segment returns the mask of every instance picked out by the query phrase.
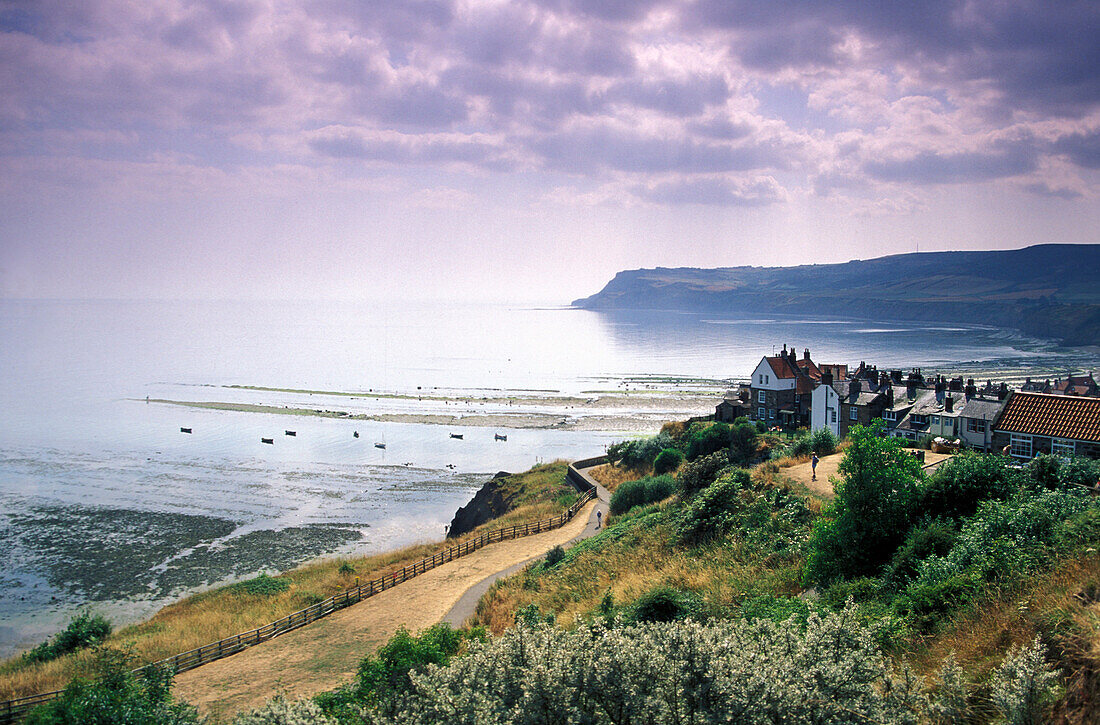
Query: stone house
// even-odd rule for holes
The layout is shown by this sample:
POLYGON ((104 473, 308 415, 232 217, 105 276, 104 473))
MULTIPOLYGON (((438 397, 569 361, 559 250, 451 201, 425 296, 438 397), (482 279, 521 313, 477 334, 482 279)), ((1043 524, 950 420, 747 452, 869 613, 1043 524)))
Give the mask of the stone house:
POLYGON ((812 360, 808 349, 804 350, 803 356, 799 358, 793 346, 789 351, 785 344, 780 355, 763 357, 754 370, 749 384, 750 394, 751 418, 771 426, 789 428, 808 427, 810 423, 811 395, 821 378, 821 371, 812 360))

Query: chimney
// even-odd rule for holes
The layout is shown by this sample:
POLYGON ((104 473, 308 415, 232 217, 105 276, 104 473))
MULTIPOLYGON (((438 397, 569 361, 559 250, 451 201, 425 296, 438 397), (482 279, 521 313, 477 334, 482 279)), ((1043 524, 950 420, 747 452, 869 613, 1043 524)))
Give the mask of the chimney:
POLYGON ((852 402, 856 401, 862 389, 862 380, 857 378, 850 383, 849 388, 849 396, 852 402))
POLYGON ((964 390, 965 395, 968 400, 971 398, 976 396, 977 392, 973 379, 969 379, 967 384, 964 390))
POLYGON ((949 389, 953 391, 960 392, 963 390, 963 379, 960 375, 960 377, 952 378, 949 384, 949 389))
POLYGON ((886 388, 886 403, 888 408, 892 408, 894 405, 894 396, 893 387, 888 385, 886 388))
POLYGON ((833 375, 831 371, 827 369, 821 373, 821 385, 831 386, 833 382, 833 375))
POLYGON ((804 348, 804 359, 806 360, 810 360, 810 352, 808 348, 804 348))
POLYGON ((949 413, 953 413, 954 399, 949 395, 947 395, 944 400, 945 408, 945 412, 949 413))
POLYGON ((998 400, 1004 400, 1007 396, 1008 392, 1008 388, 1006 383, 1002 382, 999 387, 997 394, 998 400))
POLYGON ((900 385, 903 380, 903 374, 901 370, 892 370, 890 373, 891 380, 896 384, 900 385))

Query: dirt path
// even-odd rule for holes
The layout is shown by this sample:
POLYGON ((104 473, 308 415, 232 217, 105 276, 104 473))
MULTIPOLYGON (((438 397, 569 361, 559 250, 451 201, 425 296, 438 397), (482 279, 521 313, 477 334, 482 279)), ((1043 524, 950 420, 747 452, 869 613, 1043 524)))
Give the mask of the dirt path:
MULTIPOLYGON (((833 498, 834 494, 831 478, 837 475, 838 466, 843 457, 842 453, 820 458, 816 473, 816 481, 812 480, 812 468, 809 462, 782 469, 781 474, 805 486, 815 493, 827 499, 833 498)), ((950 455, 945 454, 939 454, 925 451, 925 470, 931 470, 950 455)))
POLYGON ((280 692, 291 698, 310 696, 336 687, 352 679, 360 660, 383 644, 403 625, 413 633, 443 620, 471 588, 503 572, 544 554, 555 545, 565 544, 585 534, 599 502, 587 504, 567 525, 546 533, 493 544, 467 556, 444 565, 303 628, 196 669, 181 674, 176 678, 175 695, 199 707, 200 712, 224 720, 239 712, 261 705, 280 692))

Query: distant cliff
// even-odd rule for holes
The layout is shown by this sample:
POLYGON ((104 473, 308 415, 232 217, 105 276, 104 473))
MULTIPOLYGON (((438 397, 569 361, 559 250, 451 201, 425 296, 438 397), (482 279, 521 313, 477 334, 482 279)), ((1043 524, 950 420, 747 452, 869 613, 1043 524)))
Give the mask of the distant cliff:
POLYGON ((572 302, 575 307, 594 310, 639 309, 805 314, 809 311, 823 315, 885 320, 940 322, 969 322, 1016 328, 1029 335, 1057 339, 1069 346, 1100 345, 1100 244, 1080 245, 1052 244, 1002 251, 912 253, 836 264, 787 267, 677 268, 638 269, 619 273, 597 294, 572 302))

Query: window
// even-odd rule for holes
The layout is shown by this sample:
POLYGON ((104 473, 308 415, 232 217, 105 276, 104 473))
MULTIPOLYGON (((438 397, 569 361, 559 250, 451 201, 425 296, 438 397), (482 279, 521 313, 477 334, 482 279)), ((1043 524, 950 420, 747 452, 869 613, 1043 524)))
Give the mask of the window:
POLYGON ((770 375, 765 375, 765 383, 771 384, 770 383, 770 375))
POLYGON ((923 426, 928 424, 928 416, 926 415, 913 414, 911 417, 912 425, 919 425, 923 426))
POLYGON ((1032 458, 1032 437, 1029 435, 1024 435, 1012 434, 1010 441, 1010 455, 1014 457, 1027 458, 1032 458))
POLYGON ((837 413, 836 409, 830 409, 831 417, 831 423, 836 423, 837 421, 837 413))
POLYGON ((760 407, 759 409, 758 407, 758 414, 757 416, 759 420, 764 420, 765 418, 765 409, 764 407, 760 407))
POLYGON ((775 409, 769 409, 768 411, 768 415, 769 419, 773 419, 776 417, 776 413, 775 409))
POLYGON ((940 425, 940 416, 936 415, 932 415, 934 416, 931 416, 931 421, 932 425, 940 425))
POLYGON ((882 416, 884 420, 892 422, 897 422, 897 412, 892 410, 887 410, 883 412, 882 416))
POLYGON ((970 418, 972 419, 967 419, 967 431, 971 433, 986 433, 986 420, 980 420, 970 418))
POLYGON ((858 420, 858 408, 854 406, 849 408, 849 419, 853 421, 858 420))
POLYGON ((1075 441, 1071 440, 1054 438, 1052 441, 1052 447, 1051 451, 1052 455, 1071 456, 1075 454, 1075 441))
POLYGON ((758 392, 758 402, 761 403, 765 403, 766 401, 766 395, 765 391, 762 390, 758 392))
POLYGON ((757 377, 759 378, 759 383, 762 384, 764 383, 764 376, 765 375, 761 374, 757 377))

